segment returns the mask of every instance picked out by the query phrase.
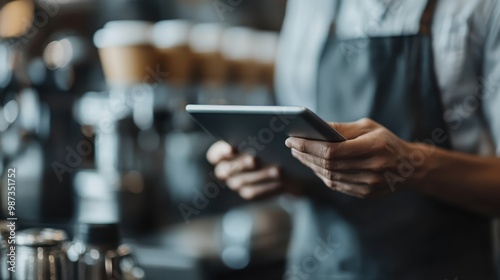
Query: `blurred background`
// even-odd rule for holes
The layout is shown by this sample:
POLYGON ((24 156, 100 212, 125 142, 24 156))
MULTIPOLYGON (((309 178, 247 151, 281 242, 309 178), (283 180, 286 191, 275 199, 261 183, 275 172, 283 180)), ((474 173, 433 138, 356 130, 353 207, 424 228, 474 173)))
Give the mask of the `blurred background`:
POLYGON ((128 279, 254 279, 281 279, 289 237, 290 221, 287 205, 282 199, 247 204, 215 179, 204 153, 215 140, 196 126, 183 111, 187 103, 219 104, 274 105, 273 75, 279 32, 283 18, 286 0, 244 0, 0 0, 0 190, 1 219, 7 219, 7 169, 16 167, 16 214, 19 228, 50 228, 64 231, 66 238, 56 231, 49 234, 53 240, 65 240, 63 246, 75 264, 87 251, 97 263, 100 257, 87 249, 124 251, 120 244, 128 244, 137 267, 128 279))

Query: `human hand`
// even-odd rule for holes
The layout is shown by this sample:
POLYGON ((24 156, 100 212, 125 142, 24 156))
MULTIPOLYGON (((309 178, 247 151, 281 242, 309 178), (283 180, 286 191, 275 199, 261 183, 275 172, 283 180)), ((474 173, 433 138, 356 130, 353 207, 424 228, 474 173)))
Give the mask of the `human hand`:
POLYGON ((240 154, 226 142, 220 141, 212 145, 207 153, 207 159, 211 164, 215 165, 215 174, 217 178, 225 182, 228 187, 239 194, 243 199, 252 200, 267 197, 285 192, 294 194, 298 194, 300 188, 297 183, 285 177, 278 166, 260 166, 256 158, 248 154, 240 154))
POLYGON ((414 145, 399 138, 381 125, 369 119, 363 119, 352 123, 333 123, 329 124, 350 140, 344 142, 334 143, 291 137, 286 140, 286 146, 291 148, 292 155, 313 171, 329 188, 355 197, 364 198, 385 194, 395 190, 394 185, 401 182, 410 183, 415 176, 422 176, 416 166, 410 166, 414 172, 402 172, 402 164, 415 161, 420 162, 425 159, 425 154, 421 151, 416 152, 414 145))

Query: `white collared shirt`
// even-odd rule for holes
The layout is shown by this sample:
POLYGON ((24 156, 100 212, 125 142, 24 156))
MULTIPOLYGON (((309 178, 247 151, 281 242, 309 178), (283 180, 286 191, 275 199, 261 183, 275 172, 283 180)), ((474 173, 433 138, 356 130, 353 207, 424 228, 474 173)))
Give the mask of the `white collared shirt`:
MULTIPOLYGON (((437 6, 432 28, 435 66, 442 98, 445 109, 444 118, 448 125, 453 146, 456 150, 485 155, 500 155, 500 4, 498 0, 439 0, 437 6)), ((412 35, 418 33, 422 13, 428 0, 394 0, 390 6, 386 3, 391 1, 371 0, 289 0, 282 36, 276 79, 279 102, 284 105, 299 105, 306 106, 314 110, 318 101, 315 97, 320 55, 328 36, 332 21, 336 23, 336 36, 347 39, 386 36, 412 35)), ((355 59, 357 48, 363 48, 363 41, 346 51, 347 59, 355 59)))

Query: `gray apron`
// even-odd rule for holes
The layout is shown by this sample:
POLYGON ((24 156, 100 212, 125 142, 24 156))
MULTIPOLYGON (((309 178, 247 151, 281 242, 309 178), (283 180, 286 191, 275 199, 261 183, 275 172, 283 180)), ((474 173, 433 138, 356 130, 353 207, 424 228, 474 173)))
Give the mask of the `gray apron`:
MULTIPOLYGON (((316 197, 302 202, 301 210, 297 211, 288 267, 284 279, 361 279, 399 280, 494 279, 489 219, 443 202, 413 190, 399 189, 394 193, 382 198, 363 200, 330 191, 325 187, 318 187, 316 197)), ((401 138, 410 141, 430 139, 435 129, 447 130, 442 115, 442 105, 434 65, 431 30, 432 20, 437 0, 429 0, 422 17, 420 34, 408 36, 368 38, 363 47, 357 49, 355 57, 347 58, 344 47, 357 45, 356 40, 340 40, 333 32, 325 46, 320 63, 317 98, 318 102, 317 112, 323 119, 341 122, 350 122, 365 117, 371 118, 385 126, 401 138)), ((448 141, 439 145, 444 148, 452 147, 448 141)))

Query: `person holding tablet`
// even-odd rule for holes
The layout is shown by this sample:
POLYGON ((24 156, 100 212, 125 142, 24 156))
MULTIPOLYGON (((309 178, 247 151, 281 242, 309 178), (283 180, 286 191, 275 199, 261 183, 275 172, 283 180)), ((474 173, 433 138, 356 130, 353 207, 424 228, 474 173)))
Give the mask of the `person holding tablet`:
POLYGON ((278 166, 263 166, 250 155, 238 154, 234 148, 223 142, 215 143, 207 153, 208 160, 215 165, 215 174, 245 199, 254 199, 285 192, 303 195, 296 207, 288 267, 282 279, 495 279, 491 233, 491 220, 500 215, 500 4, 498 0, 315 0, 311 1, 289 0, 277 68, 277 91, 280 105, 302 105, 312 109, 348 139, 340 143, 321 142, 291 137, 284 143, 295 157, 312 170, 325 185, 319 186, 283 175, 278 166))

